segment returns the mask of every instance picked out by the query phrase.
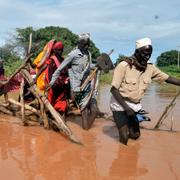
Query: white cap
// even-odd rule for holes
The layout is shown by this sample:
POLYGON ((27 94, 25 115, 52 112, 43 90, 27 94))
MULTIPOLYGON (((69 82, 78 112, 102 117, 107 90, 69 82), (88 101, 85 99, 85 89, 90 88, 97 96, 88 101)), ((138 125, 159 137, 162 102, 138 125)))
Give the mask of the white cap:
POLYGON ((90 33, 84 33, 79 35, 79 40, 86 40, 90 39, 90 33))
POLYGON ((144 46, 151 45, 153 45, 151 43, 151 39, 149 38, 143 38, 136 41, 136 49, 138 49, 144 46))

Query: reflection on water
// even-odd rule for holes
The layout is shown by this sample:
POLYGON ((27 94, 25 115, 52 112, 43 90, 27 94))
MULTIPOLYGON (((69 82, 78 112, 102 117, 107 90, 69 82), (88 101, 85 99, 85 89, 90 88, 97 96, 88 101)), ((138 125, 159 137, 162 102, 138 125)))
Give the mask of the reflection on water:
MULTIPOLYGON (((159 177, 164 180, 175 179, 180 179, 180 133, 173 133, 142 130, 142 137, 137 141, 130 141, 128 146, 121 145, 118 141, 118 135, 117 130, 113 122, 102 119, 97 119, 92 129, 88 131, 82 130, 80 124, 81 120, 80 117, 68 117, 72 120, 67 123, 72 130, 83 143, 83 147, 72 143, 56 132, 46 130, 38 126, 24 127, 20 125, 20 119, 4 115, 0 115, 0 180, 9 180, 13 179, 22 180, 85 180, 102 180, 135 179, 156 179, 159 177)), ((149 89, 143 101, 144 106, 149 112, 153 121, 144 125, 152 127, 154 122, 156 121, 165 107, 170 101, 177 90, 172 86, 166 86, 160 87, 153 84, 149 89)), ((105 86, 100 88, 99 103, 101 110, 110 113, 109 106, 109 86, 105 86)), ((173 113, 175 124, 178 128, 179 106, 180 101, 179 97, 173 113)))
POLYGON ((1 126, 0 141, 0 166, 1 168, 0 179, 13 179, 15 176, 17 180, 25 179, 29 180, 54 179, 52 180, 59 179, 76 179, 80 180, 89 179, 119 179, 119 177, 132 177, 141 175, 147 172, 146 168, 140 167, 138 165, 138 156, 139 147, 131 147, 128 149, 120 145, 117 141, 116 130, 112 122, 102 120, 98 121, 95 128, 93 128, 91 132, 82 131, 77 124, 70 124, 71 128, 77 131, 81 131, 80 133, 76 132, 82 139, 84 146, 73 144, 56 133, 44 130, 39 127, 23 127, 17 124, 14 124, 14 120, 10 120, 9 117, 4 116, 4 120, 0 122, 1 126), (107 130, 114 128, 113 132, 102 133, 100 129, 102 126, 102 122, 106 125, 103 127, 107 130), (107 134, 111 134, 111 137, 107 134), (113 135, 114 133, 114 138, 112 139, 113 135), (115 137, 116 141, 113 140, 115 137))

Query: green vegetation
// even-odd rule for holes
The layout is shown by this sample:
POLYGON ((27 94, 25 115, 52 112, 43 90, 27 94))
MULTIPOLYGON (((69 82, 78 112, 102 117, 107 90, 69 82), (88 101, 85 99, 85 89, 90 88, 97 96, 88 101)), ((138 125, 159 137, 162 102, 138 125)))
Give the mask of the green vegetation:
POLYGON ((170 50, 172 51, 168 51, 161 53, 161 55, 157 57, 157 61, 156 62, 157 66, 162 67, 173 65, 177 65, 178 53, 178 51, 176 50, 170 50))
MULTIPOLYGON (((176 67, 178 66, 173 65, 172 66, 162 67, 160 67, 161 70, 171 76, 175 77, 180 78, 180 68, 176 67)), ((100 79, 100 83, 105 84, 111 84, 112 80, 112 72, 110 72, 106 74, 101 74, 100 79)))
POLYGON ((123 61, 126 56, 122 54, 119 54, 118 58, 116 59, 115 66, 116 66, 122 61, 123 61))
POLYGON ((6 63, 4 64, 5 74, 7 76, 11 75, 14 71, 15 73, 15 70, 19 68, 19 67, 22 63, 22 60, 19 59, 15 61, 12 61, 12 59, 11 59, 11 63, 6 63))
MULTIPOLYGON (((42 50, 46 43, 52 39, 54 39, 58 41, 62 41, 64 45, 64 55, 66 55, 76 46, 78 38, 78 35, 75 34, 70 31, 69 29, 62 27, 49 26, 49 27, 42 28, 35 30, 31 27, 28 27, 23 29, 17 28, 16 31, 17 35, 15 38, 18 46, 22 47, 24 50, 24 52, 28 52, 27 51, 29 40, 29 35, 32 31, 33 35, 32 41, 33 43, 32 47, 32 51, 36 57, 38 53, 42 50)), ((99 50, 91 40, 90 46, 90 50, 92 54, 92 57, 95 58, 100 54, 99 50)))
POLYGON ((21 63, 22 65, 22 61, 20 57, 14 50, 13 52, 13 47, 7 44, 5 46, 1 47, 0 48, 0 56, 2 57, 0 57, 3 61, 4 66, 5 70, 6 77, 7 76, 8 76, 17 69, 20 65, 21 63))
MULTIPOLYGON (((28 48, 29 40, 29 34, 33 32, 32 45, 32 51, 34 54, 34 58, 36 57, 38 53, 42 50, 45 45, 49 40, 54 39, 59 40, 63 42, 65 46, 64 52, 64 56, 66 56, 76 45, 78 38, 78 36, 70 31, 69 29, 61 27, 50 26, 44 28, 36 29, 36 30, 31 27, 21 28, 17 28, 15 33, 12 39, 4 45, 5 46, 0 47, 0 57, 2 60, 3 58, 6 75, 9 75, 17 69, 22 62, 23 58, 26 54, 28 48)), ((177 68, 176 64, 177 64, 178 51, 174 50, 173 50, 162 53, 157 59, 157 66, 163 71, 172 76, 179 77, 180 77, 180 68, 177 68)), ((92 51, 92 59, 96 59, 100 54, 99 50, 95 45, 91 40, 90 49, 91 53, 92 51)), ((112 73, 110 72, 111 73, 101 75, 100 80, 101 83, 106 83, 110 84, 112 79, 112 73)), ((118 58, 117 57, 116 66, 119 62, 123 61, 122 60, 125 56, 120 54, 118 58)))
POLYGON ((170 76, 179 77, 180 77, 180 68, 177 67, 178 53, 178 51, 176 50, 170 50, 172 51, 167 51, 162 53, 157 59, 157 66, 164 72, 170 75, 170 76))
MULTIPOLYGON (((180 68, 177 67, 177 62, 178 52, 176 50, 173 50, 162 53, 157 59, 157 66, 164 72, 171 76, 175 77, 180 78, 180 68)), ((100 78, 100 83, 103 83, 110 84, 112 80, 112 74, 111 72, 107 74, 102 74, 100 78)), ((120 54, 115 64, 116 65, 123 60, 125 56, 120 54)))
POLYGON ((112 71, 108 72, 110 73, 103 74, 103 72, 100 77, 100 83, 105 84, 111 84, 112 80, 112 71))
POLYGON ((161 70, 171 76, 173 76, 179 78, 180 78, 180 68, 176 67, 178 66, 172 65, 171 66, 161 67, 160 68, 161 70))
MULTIPOLYGON (((31 33, 33 34, 32 39, 32 52, 34 53, 33 58, 35 58, 44 47, 47 42, 52 39, 56 39, 58 42, 59 40, 63 42, 65 47, 64 50, 64 56, 66 56, 76 45, 79 36, 73 33, 68 29, 67 28, 50 26, 50 27, 41 28, 36 30, 33 29, 33 27, 19 28, 17 28, 13 38, 2 47, 0 47, 0 57, 4 62, 6 75, 12 74, 12 72, 16 70, 22 62, 23 57, 25 56, 28 48, 29 40, 29 34, 31 33)), ((94 59, 98 56, 100 55, 99 49, 95 46, 95 45, 91 40, 90 45, 90 50, 92 54, 92 58, 94 59)))

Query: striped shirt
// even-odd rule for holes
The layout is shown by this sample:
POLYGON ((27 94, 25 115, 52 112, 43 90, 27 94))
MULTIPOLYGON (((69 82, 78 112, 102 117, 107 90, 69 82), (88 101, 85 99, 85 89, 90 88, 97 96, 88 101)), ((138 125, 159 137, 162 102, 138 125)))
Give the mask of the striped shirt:
POLYGON ((71 91, 78 92, 80 91, 80 87, 83 81, 87 78, 90 73, 91 63, 91 55, 90 51, 89 54, 84 54, 77 48, 75 48, 75 49, 71 51, 62 63, 54 73, 51 80, 50 85, 50 86, 54 86, 53 85, 63 69, 68 66, 68 72, 70 80, 71 91))

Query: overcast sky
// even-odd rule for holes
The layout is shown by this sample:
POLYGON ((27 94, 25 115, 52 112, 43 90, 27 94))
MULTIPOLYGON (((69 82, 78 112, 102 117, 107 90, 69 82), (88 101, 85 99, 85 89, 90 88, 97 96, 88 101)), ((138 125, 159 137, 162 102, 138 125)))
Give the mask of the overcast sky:
POLYGON ((79 1, 71 0, 0 0, 0 45, 3 45, 9 37, 9 33, 13 33, 17 27, 22 28, 29 26, 33 26, 35 28, 39 28, 47 26, 57 26, 66 27, 76 34, 87 32, 91 33, 91 38, 95 43, 101 52, 107 52, 114 47, 115 52, 111 56, 114 61, 119 54, 130 55, 134 52, 135 44, 136 40, 143 37, 151 37, 154 49, 152 59, 153 63, 161 53, 165 51, 180 48, 180 0, 148 0, 150 1, 142 0, 77 0, 79 1))

